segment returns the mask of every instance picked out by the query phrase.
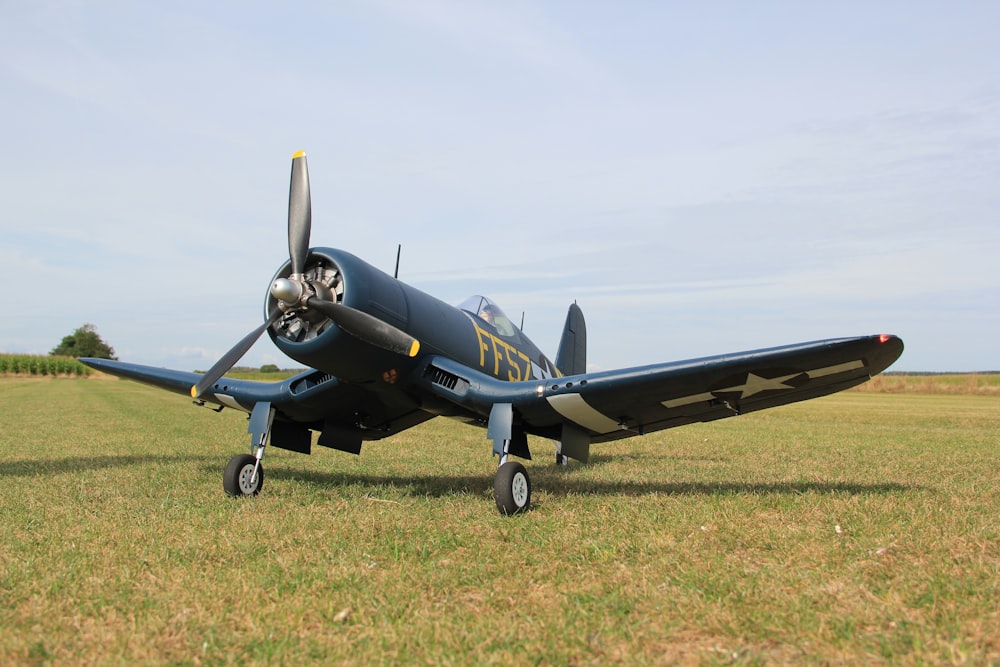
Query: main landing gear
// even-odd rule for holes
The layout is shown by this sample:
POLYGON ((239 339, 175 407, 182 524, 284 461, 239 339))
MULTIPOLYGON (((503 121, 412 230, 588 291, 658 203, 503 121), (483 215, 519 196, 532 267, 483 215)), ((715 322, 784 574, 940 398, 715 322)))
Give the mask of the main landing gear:
POLYGON ((251 435, 251 454, 239 454, 230 459, 223 473, 223 486, 226 494, 233 497, 256 496, 260 491, 263 485, 264 471, 261 463, 273 421, 275 411, 268 402, 258 402, 254 407, 250 417, 248 431, 251 435))
POLYGON ((508 403, 493 405, 487 427, 487 438, 493 442, 493 454, 499 456, 499 465, 494 484, 494 496, 499 513, 507 516, 522 513, 530 507, 531 487, 527 472, 522 464, 508 459, 511 454, 530 457, 527 451, 527 442, 522 432, 516 445, 514 441, 515 435, 513 427, 513 406, 508 403))
MULTIPOLYGON (((494 406, 487 435, 494 441, 494 453, 500 457, 498 470, 494 482, 494 497, 499 512, 506 516, 522 513, 529 509, 531 498, 531 483, 525 467, 520 463, 509 459, 511 454, 530 457, 524 435, 520 433, 520 440, 515 442, 512 426, 512 408, 509 403, 494 406)), ((223 475, 223 484, 226 494, 233 497, 256 496, 263 487, 264 471, 261 463, 272 425, 275 411, 268 402, 256 403, 251 414, 248 431, 251 435, 251 453, 235 455, 226 466, 223 475)))

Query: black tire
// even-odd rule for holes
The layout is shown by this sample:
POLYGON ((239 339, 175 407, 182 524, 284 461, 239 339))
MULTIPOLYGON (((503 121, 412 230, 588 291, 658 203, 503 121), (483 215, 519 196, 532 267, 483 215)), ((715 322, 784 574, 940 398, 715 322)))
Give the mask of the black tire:
POLYGON ((255 483, 251 484, 250 480, 253 474, 253 470, 256 463, 255 457, 248 454, 241 454, 233 457, 228 463, 223 474, 223 482, 225 493, 231 497, 256 496, 262 488, 264 479, 264 472, 262 464, 258 470, 255 483))
POLYGON ((495 478, 494 489, 494 495, 497 507, 500 513, 504 515, 512 515, 521 513, 527 510, 530 505, 531 489, 529 477, 523 465, 515 461, 509 461, 500 466, 495 478))

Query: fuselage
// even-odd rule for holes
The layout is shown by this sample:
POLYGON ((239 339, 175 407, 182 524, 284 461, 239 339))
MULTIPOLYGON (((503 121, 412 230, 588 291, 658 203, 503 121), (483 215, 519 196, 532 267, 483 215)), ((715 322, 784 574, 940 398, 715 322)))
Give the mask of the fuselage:
MULTIPOLYGON (((561 375, 553 363, 506 317, 496 304, 484 297, 473 297, 458 307, 446 303, 389 275, 346 251, 327 248, 313 248, 306 266, 320 279, 338 303, 363 311, 413 336, 420 342, 420 353, 414 358, 406 358, 361 341, 323 318, 307 321, 294 314, 285 317, 267 332, 283 352, 300 363, 334 375, 343 381, 364 383, 379 382, 394 384, 409 374, 428 353, 446 356, 501 380, 516 381, 547 378, 561 375)), ((278 307, 276 300, 269 292, 265 306, 266 318, 278 307)), ((289 262, 276 272, 275 278, 287 277, 292 270, 289 262)))

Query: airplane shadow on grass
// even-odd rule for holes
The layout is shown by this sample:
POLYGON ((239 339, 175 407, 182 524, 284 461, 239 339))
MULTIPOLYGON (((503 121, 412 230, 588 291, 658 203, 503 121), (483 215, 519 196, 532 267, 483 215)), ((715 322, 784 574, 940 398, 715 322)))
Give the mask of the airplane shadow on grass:
MULTIPOLYGON (((575 478, 571 474, 556 470, 549 471, 531 470, 535 488, 555 496, 586 495, 621 495, 634 497, 652 495, 796 495, 808 493, 861 495, 872 494, 881 495, 921 489, 925 487, 890 482, 872 483, 799 481, 787 482, 661 482, 597 481, 575 478)), ((439 475, 417 476, 384 476, 312 471, 286 468, 269 468, 264 479, 293 480, 326 487, 369 486, 373 488, 389 487, 406 491, 407 495, 418 497, 440 497, 471 494, 478 495, 491 489, 493 479, 483 476, 455 476, 439 475)))
POLYGON ((207 463, 216 461, 218 457, 209 455, 187 456, 174 456, 159 454, 147 455, 104 455, 89 457, 71 457, 55 459, 24 459, 4 462, 0 463, 0 477, 25 477, 71 473, 145 465, 188 463, 207 463))
MULTIPOLYGON (((554 469, 536 468, 531 471, 536 478, 536 488, 556 496, 581 495, 612 495, 639 496, 659 494, 671 495, 794 495, 807 493, 864 495, 869 494, 886 494, 924 489, 926 487, 891 482, 871 483, 806 481, 746 482, 712 482, 666 481, 660 482, 596 481, 574 477, 573 473, 554 469)), ((413 497, 442 497, 484 493, 492 487, 491 477, 476 475, 367 475, 338 472, 322 472, 300 469, 271 467, 266 469, 266 479, 294 480, 325 487, 369 486, 373 488, 388 487, 404 490, 413 497)), ((150 455, 105 455, 90 457, 70 457, 59 459, 26 459, 4 462, 0 467, 0 477, 25 477, 62 474, 124 467, 186 463, 199 463, 206 474, 218 474, 217 457, 213 455, 179 456, 150 455)))

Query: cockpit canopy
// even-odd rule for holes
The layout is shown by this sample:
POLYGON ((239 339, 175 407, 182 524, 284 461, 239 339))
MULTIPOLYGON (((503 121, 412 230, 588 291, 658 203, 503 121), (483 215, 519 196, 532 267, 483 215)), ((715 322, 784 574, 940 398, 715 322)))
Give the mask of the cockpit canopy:
POLYGON ((516 330, 513 324, 499 306, 489 298, 479 295, 475 295, 466 299, 457 306, 461 309, 470 313, 493 327, 501 337, 511 337, 516 335, 516 330))

